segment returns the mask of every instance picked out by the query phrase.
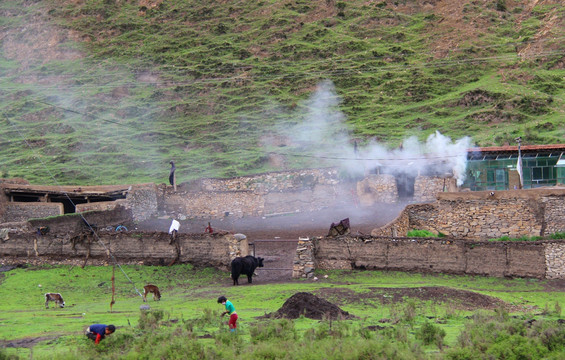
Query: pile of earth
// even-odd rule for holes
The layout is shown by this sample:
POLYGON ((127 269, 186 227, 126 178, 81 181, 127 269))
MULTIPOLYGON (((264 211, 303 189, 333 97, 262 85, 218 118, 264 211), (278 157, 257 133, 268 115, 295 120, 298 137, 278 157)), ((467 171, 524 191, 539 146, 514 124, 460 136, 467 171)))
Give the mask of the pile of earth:
POLYGON ((339 319, 348 319, 356 317, 329 302, 310 293, 304 292, 299 292, 290 297, 283 305, 280 309, 273 313, 268 314, 264 317, 296 319, 302 315, 308 318, 321 320, 322 319, 330 319, 334 320, 339 319))

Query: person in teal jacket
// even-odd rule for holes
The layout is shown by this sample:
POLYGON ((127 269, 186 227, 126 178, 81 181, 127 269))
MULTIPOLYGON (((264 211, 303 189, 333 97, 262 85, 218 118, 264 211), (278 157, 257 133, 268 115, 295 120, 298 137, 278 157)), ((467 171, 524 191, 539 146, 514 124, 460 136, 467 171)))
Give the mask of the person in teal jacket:
POLYGON ((235 332, 237 325, 238 316, 235 309, 234 305, 224 296, 220 296, 217 301, 219 303, 225 306, 226 311, 225 311, 220 315, 223 316, 229 313, 230 317, 228 323, 230 330, 230 332, 235 332))

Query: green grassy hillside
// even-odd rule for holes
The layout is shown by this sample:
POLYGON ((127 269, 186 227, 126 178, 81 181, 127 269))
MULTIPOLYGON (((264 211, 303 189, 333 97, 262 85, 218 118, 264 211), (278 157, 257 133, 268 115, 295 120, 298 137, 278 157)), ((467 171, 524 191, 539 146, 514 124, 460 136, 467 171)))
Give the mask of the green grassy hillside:
POLYGON ((421 142, 437 131, 455 140, 467 136, 478 146, 514 144, 514 137, 522 136, 524 144, 564 143, 565 129, 565 9, 559 0, 435 1, 428 2, 402 1, 267 0, 263 1, 129 0, 7 0, 0 2, 0 177, 23 177, 36 184, 105 184, 167 181, 169 159, 177 162, 177 181, 213 176, 225 177, 290 168, 329 166, 342 157, 349 158, 354 141, 363 146, 376 143, 389 148, 398 147, 406 137, 416 136, 421 142))

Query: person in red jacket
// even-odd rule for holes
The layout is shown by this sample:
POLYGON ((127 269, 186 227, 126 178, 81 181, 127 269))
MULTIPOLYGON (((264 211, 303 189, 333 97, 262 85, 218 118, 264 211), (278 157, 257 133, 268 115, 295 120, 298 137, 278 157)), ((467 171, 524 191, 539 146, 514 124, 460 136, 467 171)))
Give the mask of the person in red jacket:
POLYGON ((90 339, 95 341, 95 344, 99 344, 101 340, 105 338, 105 336, 109 335, 115 332, 115 325, 95 324, 90 326, 86 329, 85 335, 90 339))

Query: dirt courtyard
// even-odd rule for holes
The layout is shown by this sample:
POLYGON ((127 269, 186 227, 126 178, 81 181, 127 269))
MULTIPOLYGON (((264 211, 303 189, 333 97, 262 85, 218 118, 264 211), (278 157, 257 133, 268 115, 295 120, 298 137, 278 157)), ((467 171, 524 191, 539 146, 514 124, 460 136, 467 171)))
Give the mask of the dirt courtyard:
MULTIPOLYGON (((338 223, 345 218, 349 218, 351 234, 369 235, 373 229, 387 224, 396 218, 404 208, 406 204, 378 204, 371 207, 329 208, 313 212, 303 212, 287 213, 269 216, 249 217, 238 217, 229 215, 218 219, 177 219, 180 223, 179 233, 203 233, 210 222, 213 231, 226 231, 234 234, 239 233, 245 234, 250 245, 250 251, 253 255, 264 258, 264 267, 256 269, 257 276, 253 278, 254 283, 279 282, 291 279, 293 262, 299 237, 315 237, 328 235, 331 223, 338 223)), ((167 219, 154 219, 137 224, 137 230, 152 231, 168 231, 172 220, 167 219)), ((247 280, 243 278, 239 285, 247 285, 247 280)))
MULTIPOLYGON (((393 220, 399 215, 407 204, 401 203, 395 204, 377 204, 370 207, 358 207, 326 208, 318 211, 275 214, 267 216, 241 217, 230 215, 219 218, 203 219, 174 219, 180 222, 180 233, 203 233, 210 222, 213 231, 226 231, 232 233, 244 233, 250 240, 261 239, 298 239, 298 237, 327 236, 332 223, 339 223, 342 219, 349 218, 350 222, 351 233, 367 235, 375 228, 385 225, 393 220)), ((134 229, 148 231, 168 231, 173 217, 147 220, 136 225, 134 229)))

